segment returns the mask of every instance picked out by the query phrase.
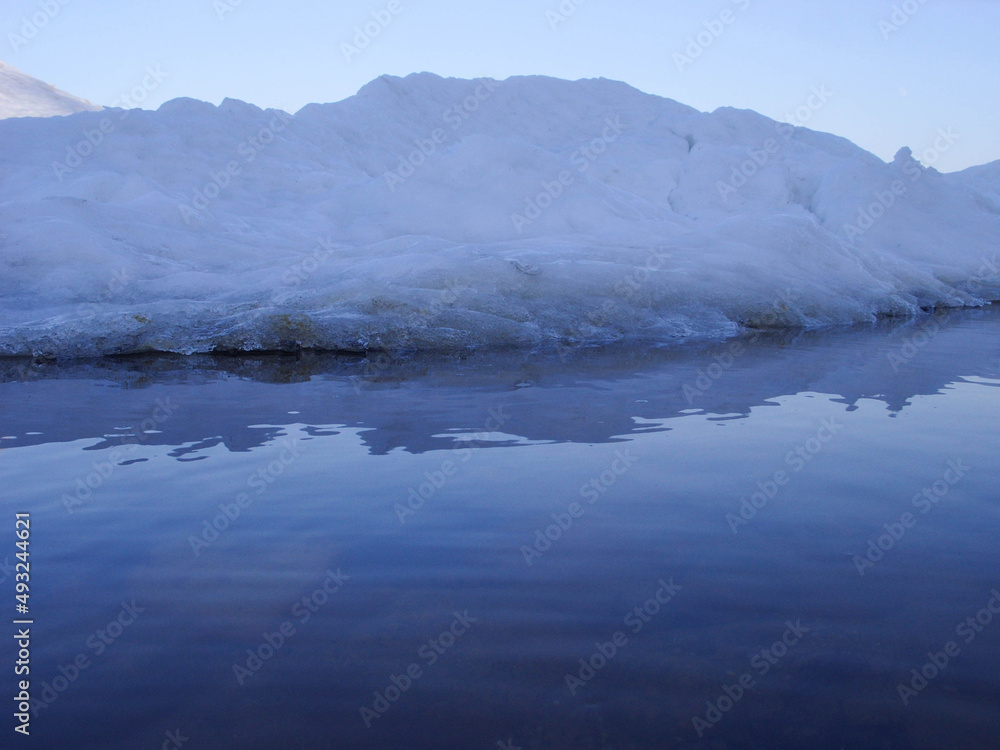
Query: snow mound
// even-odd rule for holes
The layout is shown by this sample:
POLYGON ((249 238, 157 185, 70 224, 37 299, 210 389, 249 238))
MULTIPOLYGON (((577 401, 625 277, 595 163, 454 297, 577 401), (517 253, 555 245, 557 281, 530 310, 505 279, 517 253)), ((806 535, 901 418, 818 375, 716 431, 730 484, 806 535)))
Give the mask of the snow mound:
POLYGON ((155 350, 186 353, 310 348, 353 351, 595 343, 632 339, 655 343, 733 335, 748 327, 815 327, 910 315, 935 306, 978 306, 999 298, 1000 184, 993 169, 945 175, 919 165, 905 148, 888 164, 839 137, 777 123, 754 112, 726 109, 707 114, 605 79, 572 82, 540 77, 464 80, 418 75, 378 78, 344 102, 306 106, 294 115, 227 99, 219 107, 188 99, 173 100, 155 112, 107 110, 62 118, 0 121, 0 355, 76 357, 155 350))
POLYGON ((102 109, 87 101, 70 95, 11 66, 0 61, 0 119, 20 117, 39 117, 62 116, 84 111, 94 111, 102 109))

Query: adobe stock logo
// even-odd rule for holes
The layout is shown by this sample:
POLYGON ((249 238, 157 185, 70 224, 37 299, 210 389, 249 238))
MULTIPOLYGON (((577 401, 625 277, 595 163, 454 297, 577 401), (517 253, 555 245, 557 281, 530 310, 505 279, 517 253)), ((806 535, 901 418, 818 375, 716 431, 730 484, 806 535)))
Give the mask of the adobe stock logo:
POLYGON ((31 15, 22 17, 22 24, 19 30, 20 33, 12 32, 8 33, 8 39, 15 53, 39 35, 42 29, 47 27, 71 0, 39 0, 38 5, 38 10, 31 15))
POLYGON ((557 8, 546 11, 546 18, 551 29, 555 31, 559 25, 569 20, 587 0, 562 0, 557 8))
MULTIPOLYGON (((533 196, 529 196, 524 199, 525 208, 522 213, 511 213, 511 222, 518 235, 522 234, 525 228, 536 220, 564 194, 565 189, 576 182, 576 177, 568 168, 559 172, 552 181, 543 180, 541 184, 542 191, 533 196)), ((602 133, 572 153, 569 161, 578 174, 583 174, 621 136, 625 128, 618 114, 605 117, 602 133)))
MULTIPOLYGON (((737 21, 738 16, 732 9, 726 8, 715 17, 702 23, 703 28, 694 35, 688 37, 686 46, 682 52, 673 53, 673 59, 678 71, 682 73, 704 54, 718 39, 722 37, 726 30, 737 21)), ((739 11, 745 11, 751 6, 751 0, 731 0, 737 7, 739 11)))
POLYGON ((364 705, 358 710, 366 728, 371 729, 374 722, 386 714, 422 677, 427 669, 434 666, 479 619, 465 612, 455 611, 450 625, 420 647, 416 653, 420 661, 413 661, 398 674, 392 673, 386 681, 386 686, 380 691, 373 692, 372 706, 364 705))
POLYGON ((749 663, 750 669, 733 679, 732 684, 723 683, 715 699, 706 701, 704 714, 692 716, 692 724, 699 738, 703 738, 705 734, 723 720, 758 683, 757 680, 765 676, 785 658, 812 628, 803 625, 800 619, 785 621, 786 629, 780 638, 776 640, 769 646, 760 650, 752 656, 749 663))
MULTIPOLYGON (((607 641, 595 643, 594 650, 589 657, 578 659, 579 668, 573 673, 566 673, 564 679, 571 696, 576 696, 578 690, 584 687, 600 673, 629 643, 629 637, 624 630, 616 630, 607 641)), ((666 605, 672 602, 682 588, 670 577, 669 581, 660 578, 658 582, 659 588, 647 600, 624 615, 622 622, 633 636, 638 635, 651 620, 663 610, 666 605)))
MULTIPOLYGON (((904 706, 909 706, 913 699, 926 689, 950 664, 954 659, 963 653, 963 649, 957 640, 950 640, 941 646, 940 651, 927 651, 927 661, 919 667, 911 669, 905 681, 897 683, 897 691, 904 706)), ((991 597, 982 608, 956 625, 954 629, 955 635, 966 645, 972 644, 996 618, 1000 613, 1000 591, 994 588, 989 592, 991 597)))
POLYGON ((878 27, 884 40, 888 41, 891 35, 900 31, 911 19, 915 15, 920 11, 922 6, 926 4, 928 0, 906 0, 900 4, 895 4, 891 7, 893 11, 888 20, 879 20, 878 27))
POLYGON ((339 45, 347 63, 351 63, 355 57, 359 55, 393 22, 394 18, 402 12, 403 8, 400 0, 391 0, 384 8, 371 12, 371 19, 362 25, 354 28, 353 44, 345 42, 339 45))

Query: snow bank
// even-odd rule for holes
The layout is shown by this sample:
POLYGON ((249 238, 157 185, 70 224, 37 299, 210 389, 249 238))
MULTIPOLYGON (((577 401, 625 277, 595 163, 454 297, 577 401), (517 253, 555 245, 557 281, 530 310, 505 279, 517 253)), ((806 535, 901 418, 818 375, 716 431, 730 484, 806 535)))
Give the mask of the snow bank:
POLYGON ((753 112, 723 109, 707 114, 605 79, 571 82, 538 77, 467 81, 420 74, 403 78, 381 77, 344 102, 307 106, 293 116, 228 99, 219 106, 180 98, 154 112, 107 110, 64 118, 0 121, 0 354, 70 357, 155 350, 181 352, 309 348, 352 350, 520 345, 635 339, 654 342, 733 335, 746 326, 821 326, 913 314, 927 307, 980 305, 999 298, 1000 185, 995 169, 945 175, 919 165, 905 148, 890 165, 839 137, 778 124, 753 112))
POLYGON ((86 100, 77 98, 0 61, 0 119, 16 117, 46 117, 67 115, 83 111, 94 111, 102 109, 86 100))

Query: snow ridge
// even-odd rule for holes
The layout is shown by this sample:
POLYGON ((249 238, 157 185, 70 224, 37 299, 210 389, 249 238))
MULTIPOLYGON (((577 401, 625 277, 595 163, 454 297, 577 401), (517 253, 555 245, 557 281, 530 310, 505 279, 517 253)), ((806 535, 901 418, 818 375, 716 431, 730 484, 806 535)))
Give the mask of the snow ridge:
POLYGON ((78 357, 141 351, 197 352, 290 349, 441 349, 633 340, 660 344, 691 337, 725 337, 752 327, 816 327, 911 315, 936 306, 978 306, 1000 298, 1000 182, 994 165, 946 175, 920 165, 906 148, 888 165, 843 138, 775 122, 754 112, 725 108, 707 114, 607 79, 567 81, 542 77, 460 80, 424 73, 401 78, 383 76, 340 103, 308 105, 293 115, 227 99, 219 107, 185 98, 152 111, 107 110, 49 119, 0 121, 0 355, 78 357))

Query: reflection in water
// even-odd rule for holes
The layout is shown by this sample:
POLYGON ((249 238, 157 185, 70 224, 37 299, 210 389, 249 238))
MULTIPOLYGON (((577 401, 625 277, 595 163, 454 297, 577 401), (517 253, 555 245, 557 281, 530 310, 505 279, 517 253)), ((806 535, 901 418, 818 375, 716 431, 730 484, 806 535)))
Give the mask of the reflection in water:
POLYGON ((270 443, 287 423, 356 426, 373 455, 402 448, 413 454, 450 447, 449 431, 464 429, 480 432, 487 417, 485 403, 510 404, 511 414, 504 431, 531 441, 599 443, 649 429, 648 420, 663 420, 693 412, 743 416, 783 395, 807 392, 834 393, 848 406, 866 398, 882 401, 891 412, 901 412, 914 396, 931 395, 961 376, 999 377, 1000 349, 993 331, 1000 316, 1000 306, 984 310, 946 311, 936 318, 851 331, 764 334, 750 343, 728 341, 695 348, 644 350, 588 349, 550 353, 496 352, 446 357, 373 355, 370 360, 323 354, 252 357, 131 357, 84 363, 31 365, 19 360, 0 360, 0 381, 5 434, 18 438, 6 447, 93 438, 95 425, 106 438, 92 447, 102 450, 131 437, 127 430, 155 415, 158 399, 186 405, 142 439, 145 444, 187 446, 178 456, 221 444, 231 451, 244 451, 270 443), (14 382, 33 382, 31 399, 19 398, 14 382))
POLYGON ((31 509, 35 634, 32 669, 39 747, 155 748, 179 732, 186 748, 994 748, 1000 727, 995 701, 1000 667, 1000 627, 990 610, 1000 579, 997 431, 1000 404, 1000 312, 992 309, 876 329, 762 336, 756 341, 648 351, 613 349, 362 360, 329 356, 226 358, 136 358, 73 364, 0 363, 0 430, 5 512, 31 509), (951 654, 922 688, 918 672, 942 653, 951 654))

